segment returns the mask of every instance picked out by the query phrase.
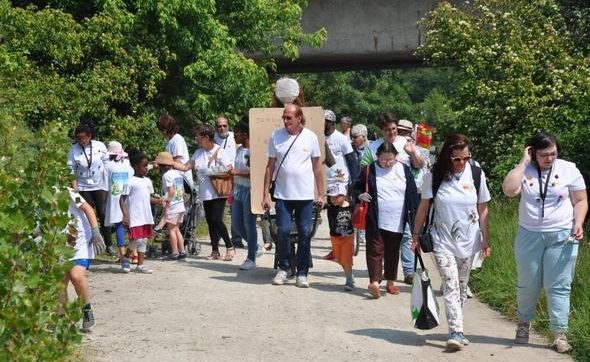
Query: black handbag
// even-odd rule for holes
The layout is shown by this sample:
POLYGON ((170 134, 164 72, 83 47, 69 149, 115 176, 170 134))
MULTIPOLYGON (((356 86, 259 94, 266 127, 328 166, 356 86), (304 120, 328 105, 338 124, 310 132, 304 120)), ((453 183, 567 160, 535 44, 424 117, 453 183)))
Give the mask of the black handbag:
POLYGON ((431 205, 429 208, 429 219, 427 219, 426 223, 422 229, 419 237, 420 245, 422 252, 427 253, 433 252, 434 248, 431 232, 433 218, 434 216, 434 198, 431 205))

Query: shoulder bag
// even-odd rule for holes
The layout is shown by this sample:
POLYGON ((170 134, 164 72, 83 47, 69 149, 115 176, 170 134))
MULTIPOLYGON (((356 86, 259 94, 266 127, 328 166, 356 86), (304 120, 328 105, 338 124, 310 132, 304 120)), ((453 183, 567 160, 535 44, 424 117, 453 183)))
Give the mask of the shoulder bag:
MULTIPOLYGON (((352 217, 352 223, 354 228, 362 230, 366 230, 366 218, 369 206, 367 202, 362 201, 356 205, 352 217)), ((366 173, 365 178, 365 188, 364 192, 367 193, 368 191, 368 176, 370 172, 370 165, 367 165, 366 173)))
MULTIPOLYGON (((227 197, 231 193, 233 185, 233 177, 228 173, 222 173, 224 174, 211 175, 209 177, 213 187, 218 195, 218 196, 223 197, 227 197)), ((209 168, 214 161, 216 161, 219 149, 219 147, 215 152, 211 158, 208 163, 209 168)))

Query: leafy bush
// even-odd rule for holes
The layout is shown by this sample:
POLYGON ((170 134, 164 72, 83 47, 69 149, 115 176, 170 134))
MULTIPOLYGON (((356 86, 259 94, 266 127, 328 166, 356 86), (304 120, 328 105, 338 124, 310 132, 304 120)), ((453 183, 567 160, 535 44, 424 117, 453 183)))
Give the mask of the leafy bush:
POLYGON ((65 270, 72 266, 67 260, 73 255, 73 250, 66 246, 65 237, 62 232, 68 220, 67 211, 69 198, 66 192, 56 192, 55 186, 64 186, 68 181, 69 170, 65 168, 66 153, 69 142, 60 124, 49 124, 33 134, 23 125, 0 113, 0 192, 3 200, 0 206, 0 361, 60 360, 70 352, 72 343, 81 341, 76 325, 80 317, 79 306, 75 303, 62 306, 63 286, 61 282, 65 270))

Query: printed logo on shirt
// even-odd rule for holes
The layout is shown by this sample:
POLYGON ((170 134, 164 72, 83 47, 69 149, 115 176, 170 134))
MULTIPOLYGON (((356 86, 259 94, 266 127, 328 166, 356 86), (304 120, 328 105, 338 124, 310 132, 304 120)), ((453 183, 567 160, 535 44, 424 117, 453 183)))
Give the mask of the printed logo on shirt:
POLYGON ((127 172, 115 172, 111 174, 111 188, 110 192, 112 196, 120 196, 123 191, 124 186, 127 184, 128 180, 128 176, 129 176, 127 172))
POLYGON ((183 200, 184 190, 183 178, 182 177, 178 177, 174 179, 174 183, 175 193, 173 200, 175 201, 179 201, 183 200))

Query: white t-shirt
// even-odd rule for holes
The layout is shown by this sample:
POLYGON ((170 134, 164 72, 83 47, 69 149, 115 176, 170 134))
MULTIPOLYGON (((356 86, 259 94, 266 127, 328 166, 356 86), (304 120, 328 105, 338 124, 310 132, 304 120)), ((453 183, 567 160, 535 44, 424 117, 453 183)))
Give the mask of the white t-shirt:
MULTIPOLYGON (((521 181, 522 187, 519 208, 519 225, 528 230, 538 232, 550 232, 573 228, 574 218, 574 212, 569 193, 575 191, 586 190, 586 185, 580 172, 576 167, 574 163, 563 160, 557 159, 554 164, 549 180, 544 209, 544 219, 541 212, 542 205, 539 187, 538 172, 535 165, 529 164, 525 169, 524 176, 521 181)), ((549 171, 542 171, 541 176, 543 191, 547 177, 549 171)))
POLYGON ((379 228, 389 231, 398 233, 402 233, 404 229, 403 218, 403 211, 406 187, 406 179, 404 171, 403 164, 396 162, 391 169, 386 169, 382 168, 377 164, 375 168, 375 173, 377 188, 378 204, 379 212, 378 219, 379 228))
MULTIPOLYGON (((176 133, 167 143, 166 146, 166 150, 174 157, 180 156, 180 162, 184 163, 188 162, 190 158, 189 152, 184 138, 180 134, 176 133)), ((192 169, 183 173, 185 177, 191 186, 193 185, 193 180, 192 169)))
POLYGON ((107 176, 108 191, 106 203, 105 217, 104 226, 110 226, 122 221, 123 215, 120 207, 119 200, 124 188, 128 181, 134 174, 134 170, 130 165, 128 160, 124 159, 121 163, 113 160, 108 161, 105 165, 105 173, 107 176))
MULTIPOLYGON (((376 160, 377 160, 377 150, 384 142, 384 138, 380 138, 370 143, 368 147, 365 147, 361 161, 361 165, 365 166, 376 160)), ((410 156, 405 152, 404 148, 408 140, 405 137, 397 136, 393 143, 394 146, 398 152, 396 159, 397 161, 405 164, 411 167, 410 156)))
MULTIPOLYGON (((238 172, 250 172, 250 151, 248 148, 244 148, 244 146, 240 146, 236 153, 236 157, 234 163, 234 169, 238 172)), ((249 178, 241 176, 234 176, 234 184, 250 187, 251 183, 249 178)))
POLYGON ((163 194, 167 197, 168 191, 168 187, 173 187, 174 191, 174 195, 169 204, 167 210, 167 215, 172 215, 181 213, 185 212, 184 199, 184 183, 182 173, 174 169, 170 169, 162 175, 162 183, 164 190, 163 194))
POLYGON ((345 156, 346 155, 353 152, 353 149, 349 139, 336 129, 331 135, 325 137, 326 142, 333 156, 336 163, 331 168, 335 167, 342 170, 348 180, 350 173, 347 166, 345 156))
POLYGON ((197 181, 199 185, 199 198, 203 201, 224 197, 218 195, 211 182, 209 176, 217 173, 226 172, 232 164, 232 162, 222 148, 216 144, 214 146, 210 151, 206 151, 203 149, 198 149, 193 155, 191 159, 194 160, 195 169, 197 176, 197 181), (210 161, 217 150, 219 150, 214 161, 208 166, 210 161))
POLYGON ((150 197, 154 192, 152 181, 147 177, 142 177, 132 176, 129 180, 122 194, 128 196, 126 203, 127 202, 129 216, 129 227, 133 227, 154 224, 150 201, 150 197))
POLYGON ((267 153, 268 158, 276 158, 274 180, 276 176, 276 182, 275 197, 279 199, 288 200, 314 200, 315 180, 313 171, 312 158, 320 157, 321 153, 317 136, 310 129, 303 128, 298 138, 296 140, 297 135, 292 135, 287 132, 285 128, 281 128, 274 131, 270 138, 267 153), (287 151, 293 142, 295 142, 286 156, 287 151), (285 161, 281 164, 281 160, 285 157, 285 161))
POLYGON ((76 176, 79 191, 86 191, 107 190, 107 186, 104 181, 104 163, 108 161, 109 157, 107 153, 107 148, 101 141, 92 140, 83 149, 78 143, 74 144, 68 152, 67 165, 76 176))
POLYGON ((217 132, 214 135, 214 142, 222 148, 225 152, 227 156, 231 161, 232 165, 233 165, 236 155, 237 145, 234 138, 234 133, 230 131, 226 138, 221 138, 217 132))
POLYGON ((92 234, 91 230, 91 226, 84 212, 79 209, 85 202, 85 201, 79 193, 70 188, 68 188, 70 195, 70 201, 68 213, 71 219, 68 225, 68 233, 76 237, 75 256, 69 260, 88 259, 94 259, 95 256, 93 248, 90 242, 92 234))
MULTIPOLYGON (((481 175, 479 197, 476 193, 471 170, 471 165, 467 162, 463 174, 452 175, 450 180, 442 182, 439 188, 433 205, 435 212, 431 232, 434 244, 434 252, 449 254, 462 258, 472 257, 481 249, 480 243, 481 237, 479 223, 479 215, 476 204, 487 202, 491 199, 483 169, 481 175)), ((424 175, 422 186, 422 199, 432 199, 433 195, 432 186, 432 173, 424 175)))

